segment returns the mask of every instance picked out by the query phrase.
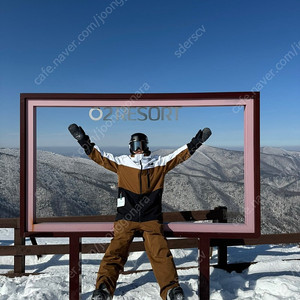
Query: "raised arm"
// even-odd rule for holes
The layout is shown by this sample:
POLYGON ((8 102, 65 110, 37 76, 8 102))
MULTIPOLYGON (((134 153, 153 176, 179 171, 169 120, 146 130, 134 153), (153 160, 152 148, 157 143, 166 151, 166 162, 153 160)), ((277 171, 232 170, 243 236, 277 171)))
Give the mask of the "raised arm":
POLYGON ((84 150, 87 155, 94 161, 98 164, 109 170, 114 172, 117 173, 118 168, 118 164, 115 158, 112 154, 102 151, 95 145, 96 144, 91 142, 89 136, 85 134, 84 130, 79 126, 75 124, 71 124, 68 128, 73 137, 77 140, 80 145, 84 150))
POLYGON ((189 158, 190 158, 191 154, 192 156, 196 150, 209 138, 212 133, 210 129, 208 128, 204 128, 203 130, 199 130, 195 137, 192 138, 192 141, 176 150, 172 153, 162 158, 163 164, 165 164, 166 168, 166 172, 170 171, 172 169, 189 158))

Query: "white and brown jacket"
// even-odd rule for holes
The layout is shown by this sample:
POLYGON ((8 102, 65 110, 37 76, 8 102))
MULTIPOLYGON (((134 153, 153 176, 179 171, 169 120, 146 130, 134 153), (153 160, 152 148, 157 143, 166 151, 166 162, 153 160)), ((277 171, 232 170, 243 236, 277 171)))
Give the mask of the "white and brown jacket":
POLYGON ((133 156, 127 155, 115 156, 112 154, 104 152, 95 146, 89 156, 93 160, 100 165, 111 171, 117 173, 118 177, 118 194, 117 213, 116 220, 125 219, 129 221, 141 222, 153 220, 157 220, 162 221, 162 195, 165 175, 180 163, 188 159, 191 155, 186 144, 170 154, 165 156, 146 156, 142 154, 138 154, 133 156))

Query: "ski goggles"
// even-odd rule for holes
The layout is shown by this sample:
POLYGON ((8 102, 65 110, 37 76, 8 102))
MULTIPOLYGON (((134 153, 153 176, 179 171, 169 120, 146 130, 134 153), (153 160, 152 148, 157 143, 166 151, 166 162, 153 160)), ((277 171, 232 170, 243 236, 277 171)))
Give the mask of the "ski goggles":
POLYGON ((130 149, 131 151, 135 152, 139 150, 139 149, 145 151, 147 149, 147 145, 146 141, 133 141, 129 143, 130 149))

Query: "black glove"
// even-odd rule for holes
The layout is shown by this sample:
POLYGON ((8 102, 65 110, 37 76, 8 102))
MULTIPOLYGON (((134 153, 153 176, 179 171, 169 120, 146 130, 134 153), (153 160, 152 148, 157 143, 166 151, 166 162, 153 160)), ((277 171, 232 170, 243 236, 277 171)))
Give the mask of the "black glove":
POLYGON ((209 138, 212 133, 210 129, 208 128, 204 128, 203 130, 199 130, 195 137, 193 138, 192 138, 191 142, 187 144, 189 151, 191 155, 209 138))
POLYGON ((91 143, 89 136, 85 134, 84 130, 79 126, 78 126, 75 124, 71 124, 68 128, 68 129, 72 135, 78 142, 85 151, 85 152, 88 156, 92 151, 95 144, 93 143, 91 143))

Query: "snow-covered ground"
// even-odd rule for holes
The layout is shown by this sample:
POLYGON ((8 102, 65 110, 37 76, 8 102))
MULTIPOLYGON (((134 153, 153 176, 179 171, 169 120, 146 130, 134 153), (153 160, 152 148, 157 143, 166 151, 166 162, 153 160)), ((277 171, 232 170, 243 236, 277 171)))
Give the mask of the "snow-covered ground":
MULTIPOLYGON (((300 248, 296 245, 263 245, 259 246, 251 246, 229 247, 228 252, 228 259, 229 263, 240 262, 257 262, 241 273, 229 273, 211 266, 210 271, 211 284, 210 289, 210 299, 215 300, 224 299, 229 300, 236 299, 273 300, 277 299, 296 300, 300 299, 300 248)), ((27 256, 26 261, 26 272, 30 273, 34 272, 42 274, 11 278, 0 276, 0 300, 13 299, 46 299, 50 300, 69 299, 69 280, 68 255, 46 255, 38 259, 34 256, 27 256)), ((159 289, 147 258, 145 252, 136 252, 130 254, 125 270, 147 270, 141 272, 124 275, 120 275, 114 299, 137 299, 141 300, 159 299, 159 289)), ((198 288, 197 249, 172 250, 178 270, 181 284, 185 292, 187 299, 198 299, 197 292, 198 288)), ((94 286, 98 267, 102 254, 86 254, 82 256, 83 261, 82 280, 82 299, 89 299, 94 286)), ((0 229, 0 245, 11 245, 13 241, 13 229, 0 229)), ((13 270, 13 257, 6 257, 0 256, 0 273, 4 274, 13 270)), ((67 243, 67 239, 55 239, 37 238, 39 244, 67 243)), ((82 241, 92 243, 102 240, 90 238, 82 241)), ((216 252, 214 250, 211 264, 216 264, 216 252)))

